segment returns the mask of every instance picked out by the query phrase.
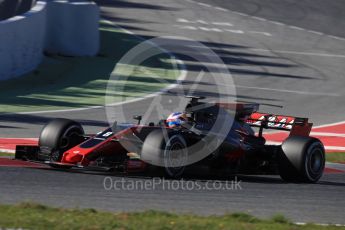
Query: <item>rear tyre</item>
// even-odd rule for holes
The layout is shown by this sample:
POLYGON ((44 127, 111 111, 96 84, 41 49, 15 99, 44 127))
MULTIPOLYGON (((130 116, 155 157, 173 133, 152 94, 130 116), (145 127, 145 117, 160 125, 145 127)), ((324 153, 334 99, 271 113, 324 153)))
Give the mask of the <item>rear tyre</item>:
POLYGON ((166 177, 173 178, 181 178, 184 172, 186 167, 185 165, 187 161, 188 156, 187 149, 187 144, 185 139, 182 135, 177 132, 167 130, 166 136, 163 130, 155 130, 149 134, 146 138, 142 148, 141 159, 149 163, 157 164, 164 168, 164 173, 166 177))
POLYGON ((47 152, 49 157, 49 161, 60 162, 62 158, 62 154, 69 149, 77 145, 83 141, 82 135, 84 135, 84 131, 81 125, 77 122, 67 119, 58 118, 53 120, 46 125, 41 132, 39 139, 39 144, 41 152, 47 152))
POLYGON ((281 177, 284 181, 291 182, 316 183, 321 177, 323 173, 325 166, 325 152, 323 144, 317 139, 309 137, 294 136, 288 138, 282 145, 281 150, 278 157, 278 162, 279 172, 281 177))

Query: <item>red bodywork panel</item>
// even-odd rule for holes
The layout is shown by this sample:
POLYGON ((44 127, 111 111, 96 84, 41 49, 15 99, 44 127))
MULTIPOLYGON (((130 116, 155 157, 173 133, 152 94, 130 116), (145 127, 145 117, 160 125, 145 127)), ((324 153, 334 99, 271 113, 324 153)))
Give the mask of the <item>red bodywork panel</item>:
POLYGON ((118 141, 126 135, 131 135, 136 132, 139 126, 133 126, 116 133, 113 133, 110 128, 98 134, 91 137, 82 143, 70 149, 64 153, 62 158, 61 163, 75 164, 79 164, 83 166, 87 166, 90 162, 90 158, 100 152, 107 154, 107 153, 111 154, 114 150, 120 153, 124 153, 124 149, 118 141))
MULTIPOLYGON (((128 150, 123 147, 123 144, 130 148, 133 147, 135 152, 138 146, 142 145, 142 141, 138 136, 145 136, 145 130, 152 131, 155 127, 150 126, 138 125, 134 125, 127 128, 121 130, 115 133, 113 133, 111 128, 106 129, 106 130, 95 135, 89 138, 82 143, 70 149, 64 153, 62 158, 61 163, 79 165, 84 166, 88 166, 90 162, 100 154, 104 155, 123 154, 127 157, 128 150)), ((146 168, 147 164, 145 162, 138 160, 131 160, 129 158, 126 165, 127 171, 140 171, 146 168)))

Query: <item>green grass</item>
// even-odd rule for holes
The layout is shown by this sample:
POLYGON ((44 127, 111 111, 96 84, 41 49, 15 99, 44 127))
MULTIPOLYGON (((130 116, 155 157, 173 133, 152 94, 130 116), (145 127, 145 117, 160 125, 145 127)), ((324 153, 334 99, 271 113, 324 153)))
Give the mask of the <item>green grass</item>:
POLYGON ((326 161, 331 162, 335 162, 335 163, 339 162, 344 163, 345 161, 345 153, 339 152, 335 153, 327 153, 326 156, 326 161))
POLYGON ((312 230, 325 229, 344 229, 343 227, 325 226, 319 226, 311 224, 300 226, 293 224, 285 218, 281 216, 266 220, 259 219, 249 215, 241 213, 237 213, 221 216, 213 216, 205 217, 187 214, 188 215, 180 215, 163 212, 154 211, 150 211, 134 213, 119 213, 103 212, 92 209, 63 209, 53 208, 37 204, 28 203, 24 203, 19 205, 0 205, 0 228, 48 229, 140 229, 144 230, 159 229, 167 229, 189 230, 198 229, 234 229, 238 230, 263 229, 281 230, 290 229, 308 229, 312 230))
POLYGON ((128 65, 123 63, 119 63, 120 59, 132 48, 143 41, 123 30, 101 21, 100 26, 100 35, 101 45, 99 54, 94 57, 69 57, 53 55, 45 57, 41 65, 34 71, 18 78, 0 82, 0 113, 9 112, 19 112, 77 108, 91 106, 105 105, 105 93, 109 78, 112 74, 116 74, 116 81, 110 81, 115 91, 109 93, 114 98, 110 101, 117 102, 142 96, 159 90, 174 82, 179 74, 179 72, 171 62, 171 56, 164 53, 153 57, 147 60, 138 66, 128 65), (119 68, 113 71, 117 63, 119 68), (118 89, 124 89, 119 92, 118 89))
POLYGON ((10 153, 8 153, 0 152, 0 156, 14 156, 14 154, 10 153))

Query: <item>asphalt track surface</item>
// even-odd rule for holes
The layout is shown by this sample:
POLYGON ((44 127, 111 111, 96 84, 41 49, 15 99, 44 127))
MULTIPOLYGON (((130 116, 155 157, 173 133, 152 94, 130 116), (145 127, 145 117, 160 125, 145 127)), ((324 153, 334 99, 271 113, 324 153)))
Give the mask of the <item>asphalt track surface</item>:
MULTIPOLYGON (((345 41, 343 32, 344 24, 344 4, 339 1, 297 1, 279 1, 280 6, 274 1, 207 1, 199 2, 191 0, 147 0, 143 1, 100 1, 102 17, 115 23, 146 39, 157 36, 181 36, 201 42, 211 48, 221 57, 230 71, 236 86, 238 100, 252 101, 284 107, 261 106, 263 111, 309 117, 317 124, 325 124, 344 120, 345 108, 343 98, 345 91, 345 41)), ((176 191, 168 191, 158 188, 148 191, 104 190, 102 182, 106 176, 83 173, 76 173, 38 169, 2 167, 0 171, 0 202, 12 203, 28 200, 32 200, 59 206, 74 207, 88 207, 120 211, 155 209, 203 214, 219 214, 236 211, 245 211, 258 216, 269 216, 280 212, 295 221, 345 224, 345 202, 343 198, 345 190, 345 174, 327 174, 316 185, 286 184, 274 177, 245 177, 241 183, 242 190, 230 191, 201 190, 185 191, 181 189, 176 191)), ((42 125, 54 117, 64 117, 79 120, 84 124, 87 132, 94 132, 107 126, 105 108, 78 111, 28 114, 8 114, 0 115, 0 127, 1 137, 37 137, 42 125)), ((182 87, 185 91, 194 86, 199 72, 211 63, 198 63, 180 57, 185 63, 188 73, 182 87)), ((220 94, 207 76, 197 84, 193 93, 206 95, 212 98, 220 94)), ((146 99, 141 101, 122 105, 122 110, 135 114, 143 114, 151 103, 153 99, 146 99)), ((172 102, 166 103, 165 107, 174 110, 174 102, 179 99, 172 95, 165 95, 162 100, 172 102)), ((146 180, 139 177, 125 180, 146 180)), ((112 178, 120 180, 121 176, 112 178)), ((219 95, 225 97, 235 95, 219 95)))

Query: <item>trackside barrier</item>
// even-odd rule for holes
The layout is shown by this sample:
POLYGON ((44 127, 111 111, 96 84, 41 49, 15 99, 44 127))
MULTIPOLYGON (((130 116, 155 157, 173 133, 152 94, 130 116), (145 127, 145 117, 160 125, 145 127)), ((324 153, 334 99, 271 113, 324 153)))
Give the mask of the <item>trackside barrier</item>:
POLYGON ((47 24, 47 33, 45 50, 50 53, 54 53, 72 56, 93 56, 97 54, 99 49, 99 33, 98 29, 99 25, 99 10, 97 5, 93 2, 79 2, 57 1, 51 1, 48 3, 47 24))
POLYGON ((46 2, 38 2, 31 10, 21 15, 10 18, 6 20, 0 21, 0 80, 3 80, 18 76, 30 71, 34 70, 43 58, 44 41, 46 32, 46 2))
POLYGON ((99 10, 97 5, 92 2, 73 2, 54 0, 49 0, 46 2, 40 1, 29 11, 23 14, 1 21, 0 22, 0 81, 16 77, 33 70, 37 67, 42 60, 44 51, 51 53, 70 56, 93 56, 97 54, 99 50, 100 42, 98 26, 99 20, 99 10))

